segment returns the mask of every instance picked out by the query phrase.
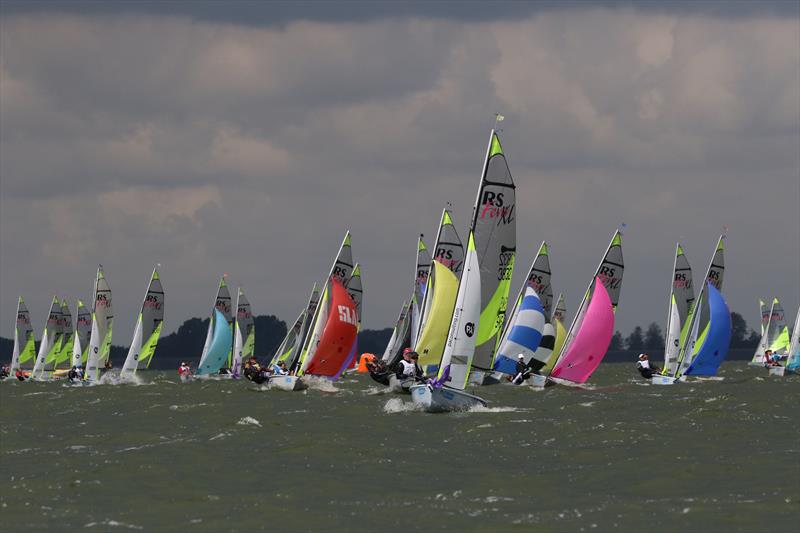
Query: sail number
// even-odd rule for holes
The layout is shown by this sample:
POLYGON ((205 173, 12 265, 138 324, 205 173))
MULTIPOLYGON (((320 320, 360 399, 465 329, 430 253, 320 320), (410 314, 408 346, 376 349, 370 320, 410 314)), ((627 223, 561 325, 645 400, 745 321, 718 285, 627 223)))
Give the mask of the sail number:
POLYGON ((356 311, 344 305, 339 305, 338 308, 339 317, 340 321, 353 325, 357 325, 356 311))

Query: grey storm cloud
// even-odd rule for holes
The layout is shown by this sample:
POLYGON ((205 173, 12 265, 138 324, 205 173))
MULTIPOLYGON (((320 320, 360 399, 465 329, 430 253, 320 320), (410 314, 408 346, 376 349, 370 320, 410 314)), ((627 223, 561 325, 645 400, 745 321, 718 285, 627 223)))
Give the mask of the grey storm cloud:
POLYGON ((311 284, 325 274, 345 230, 352 229, 354 254, 364 267, 366 327, 388 327, 410 289, 417 234, 433 239, 441 208, 451 201, 458 227, 466 227, 495 111, 506 115, 501 136, 518 189, 518 282, 542 239, 550 241, 556 291, 565 291, 572 310, 616 225, 628 223, 623 247, 627 266, 619 328, 664 319, 674 240, 682 239, 696 271, 704 270, 722 226, 730 226, 725 297, 755 325, 757 298, 781 297, 787 309, 797 309, 800 263, 800 31, 795 11, 780 3, 697 8, 673 1, 638 10, 626 4, 509 5, 515 16, 489 14, 472 4, 449 15, 441 4, 359 12, 352 6, 326 16, 327 4, 280 5, 272 19, 245 18, 249 2, 220 15, 216 3, 142 3, 34 3, 35 9, 4 1, 0 37, 0 333, 9 336, 17 294, 27 297, 37 329, 52 295, 88 298, 96 264, 103 263, 112 286, 119 325, 115 342, 126 342, 152 265, 161 262, 169 332, 190 316, 207 316, 218 277, 226 272, 247 290, 255 311, 291 319, 303 304, 311 284))

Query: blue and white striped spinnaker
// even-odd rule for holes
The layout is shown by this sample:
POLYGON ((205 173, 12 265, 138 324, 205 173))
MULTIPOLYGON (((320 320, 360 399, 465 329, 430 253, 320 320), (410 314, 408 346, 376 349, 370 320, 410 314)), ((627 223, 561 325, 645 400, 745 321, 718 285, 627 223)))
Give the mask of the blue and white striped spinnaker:
POLYGON ((499 348, 497 357, 494 366, 494 370, 511 375, 515 374, 518 355, 522 353, 526 364, 530 362, 540 343, 544 326, 546 321, 542 304, 535 290, 531 287, 527 287, 508 335, 503 341, 499 348))

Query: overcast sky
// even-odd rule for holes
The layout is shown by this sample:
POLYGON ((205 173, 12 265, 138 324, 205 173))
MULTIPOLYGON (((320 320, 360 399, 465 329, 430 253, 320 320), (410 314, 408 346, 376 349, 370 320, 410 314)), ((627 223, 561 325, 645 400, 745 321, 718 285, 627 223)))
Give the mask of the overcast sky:
POLYGON ((17 295, 26 297, 38 336, 53 296, 90 299, 96 264, 103 263, 114 294, 116 344, 128 343, 151 268, 159 261, 166 295, 166 332, 174 331, 187 317, 209 315, 219 275, 229 272, 231 285, 243 284, 255 311, 293 320, 304 304, 311 284, 325 275, 346 229, 352 230, 354 256, 363 266, 365 327, 389 327, 411 290, 417 235, 424 232, 431 246, 442 207, 451 202, 459 229, 467 226, 495 112, 506 116, 500 136, 517 186, 518 258, 514 294, 541 240, 550 242, 555 293, 564 291, 572 313, 616 226, 627 223, 623 244, 626 267, 617 326, 626 334, 634 325, 665 321, 675 240, 682 240, 697 277, 701 277, 723 226, 729 227, 724 293, 732 309, 757 326, 757 298, 780 297, 792 321, 800 300, 800 23, 797 2, 608 3, 388 3, 298 4, 187 2, 3 2, 0 24, 0 335, 11 336, 17 295))

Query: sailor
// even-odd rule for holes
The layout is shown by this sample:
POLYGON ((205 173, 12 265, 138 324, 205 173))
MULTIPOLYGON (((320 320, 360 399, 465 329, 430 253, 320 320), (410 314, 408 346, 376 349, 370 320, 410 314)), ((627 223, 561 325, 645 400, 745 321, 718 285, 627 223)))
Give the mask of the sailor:
POLYGON ((525 362, 524 354, 518 354, 514 377, 511 380, 512 383, 517 385, 522 384, 525 380, 529 378, 530 372, 528 366, 525 362))
POLYGON ((764 366, 768 367, 773 366, 775 366, 775 363, 773 361, 773 351, 769 349, 768 348, 765 352, 764 357, 764 366))
POLYGON ((417 364, 411 360, 411 354, 415 353, 410 348, 406 348, 403 353, 402 358, 399 362, 396 373, 398 380, 404 380, 415 377, 417 364))
POLYGON ((286 367, 286 363, 285 362, 281 360, 276 363, 273 367, 273 375, 281 376, 288 375, 288 371, 286 367))
POLYGON ((78 373, 76 367, 77 366, 72 366, 69 371, 67 375, 68 378, 70 382, 74 382, 79 380, 78 373))
POLYGON ((418 381, 424 379, 424 373, 422 367, 418 364, 419 354, 415 352, 411 352, 409 355, 410 360, 414 366, 414 376, 418 381))
POLYGON ((179 375, 182 379, 187 379, 192 376, 191 375, 191 370, 188 364, 184 361, 183 361, 178 369, 179 375))
POLYGON ((77 364, 75 368, 76 370, 77 378, 79 381, 83 380, 84 376, 84 371, 81 364, 78 365, 77 364))
POLYGON ((636 366, 640 374, 646 379, 651 379, 652 375, 660 370, 656 367, 650 364, 648 355, 640 352, 636 366))
POLYGON ((253 381, 258 374, 260 370, 260 365, 255 357, 250 357, 244 366, 244 374, 247 379, 253 381))
POLYGON ((6 379, 10 374, 8 366, 3 366, 0 370, 0 379, 6 379))
POLYGON ((26 377, 24 372, 21 368, 17 368, 16 372, 15 373, 15 377, 20 381, 25 381, 26 377))

